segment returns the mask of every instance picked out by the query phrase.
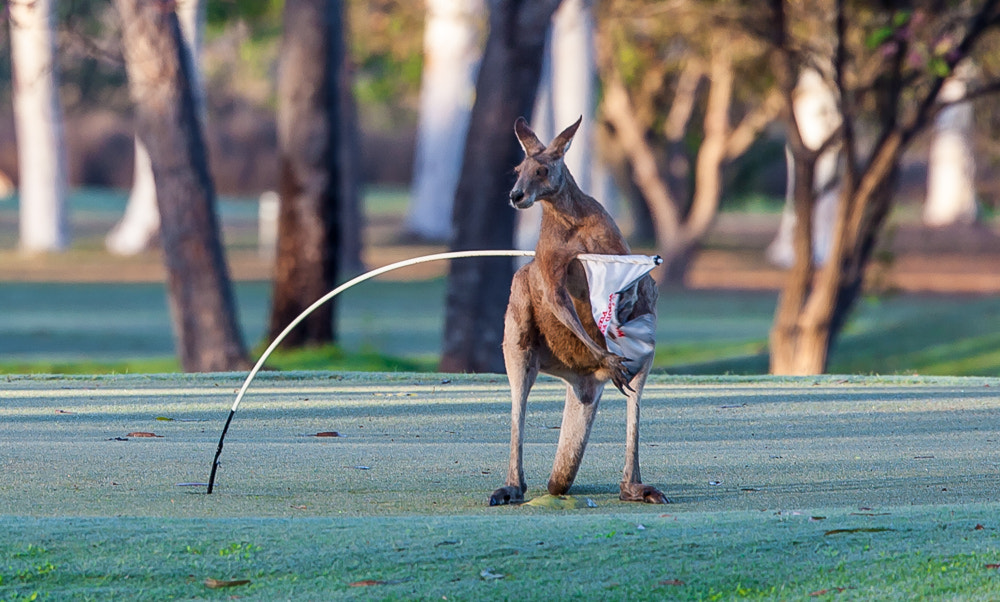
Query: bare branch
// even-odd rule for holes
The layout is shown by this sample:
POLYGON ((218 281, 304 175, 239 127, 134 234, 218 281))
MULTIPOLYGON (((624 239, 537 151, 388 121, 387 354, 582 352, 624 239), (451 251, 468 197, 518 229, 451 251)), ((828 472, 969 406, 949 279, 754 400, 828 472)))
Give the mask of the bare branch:
POLYGON ((686 61, 678 78, 672 104, 665 120, 664 133, 668 141, 675 142, 683 139, 693 112, 695 104, 697 88, 705 73, 703 62, 693 57, 686 61))
POLYGON ((727 140, 725 156, 726 160, 732 160, 742 155, 759 136, 762 131, 780 115, 784 105, 782 93, 776 88, 772 88, 763 102, 756 106, 748 113, 742 119, 731 132, 727 140))

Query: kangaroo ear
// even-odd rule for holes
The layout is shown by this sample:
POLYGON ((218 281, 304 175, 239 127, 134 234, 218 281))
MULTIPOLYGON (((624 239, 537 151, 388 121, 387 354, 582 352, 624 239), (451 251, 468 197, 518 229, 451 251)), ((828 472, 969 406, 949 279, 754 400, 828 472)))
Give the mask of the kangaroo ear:
POLYGON ((553 155, 558 158, 563 156, 569 149, 574 136, 582 121, 582 114, 576 122, 569 126, 552 141, 549 146, 553 155))
POLYGON ((545 150, 545 146, 541 142, 529 126, 526 120, 522 117, 518 117, 515 123, 515 133, 521 146, 524 151, 526 156, 531 156, 539 153, 545 150))

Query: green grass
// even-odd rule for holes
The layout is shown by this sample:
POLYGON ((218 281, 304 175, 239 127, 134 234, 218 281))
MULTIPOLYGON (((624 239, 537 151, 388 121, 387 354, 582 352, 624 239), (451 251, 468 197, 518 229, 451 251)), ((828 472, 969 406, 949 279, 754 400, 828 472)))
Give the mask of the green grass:
MULTIPOLYGON (((146 284, 96 284, 6 283, 0 292, 0 373, 156 373, 177 371, 163 286, 146 284)), ((990 325, 1000 324, 1000 298, 971 296, 891 295, 862 299, 832 352, 829 372, 844 374, 902 374, 994 376, 1000 374, 1000 331, 990 325)), ((445 281, 437 279, 417 281, 374 281, 352 289, 339 298, 338 313, 339 343, 337 347, 278 354, 268 365, 283 370, 302 369, 424 371, 436 368, 443 326, 445 281)), ((768 371, 767 338, 776 301, 774 292, 720 291, 671 291, 660 296, 655 370, 675 374, 764 374, 768 371)), ((266 283, 236 283, 241 324, 258 354, 265 347, 264 330, 270 289, 266 283)))
MULTIPOLYGON (((676 502, 669 506, 619 503, 616 484, 623 456, 624 402, 614 391, 606 394, 572 495, 597 502, 568 511, 526 506, 486 507, 485 496, 503 479, 509 409, 503 377, 425 374, 300 372, 262 374, 232 424, 214 495, 177 483, 205 479, 220 429, 241 374, 6 378, 0 393, 0 449, 6 485, 0 489, 0 600, 313 599, 823 600, 990 600, 1000 598, 1000 512, 994 446, 1000 397, 993 379, 888 377, 652 377, 644 400, 641 447, 643 475, 676 502), (231 588, 209 589, 206 579, 251 581, 231 588), (306 433, 337 429, 338 438, 306 437, 306 433), (131 431, 154 431, 158 438, 122 437, 131 431)), ((529 401, 525 453, 530 498, 539 495, 554 452, 564 387, 542 378, 529 401)))
POLYGON ((996 564, 1000 562, 1000 531, 986 517, 997 508, 923 508, 902 509, 886 517, 858 517, 844 511, 825 511, 823 520, 772 513, 669 514, 640 517, 579 515, 361 519, 183 520, 165 519, 0 520, 5 556, 0 571, 0 600, 63 599, 98 600, 124 596, 143 599, 317 599, 363 598, 368 599, 756 600, 996 599, 1000 594, 996 564), (251 581, 246 585, 214 590, 205 586, 206 579, 251 581), (826 535, 840 527, 850 532, 826 535))

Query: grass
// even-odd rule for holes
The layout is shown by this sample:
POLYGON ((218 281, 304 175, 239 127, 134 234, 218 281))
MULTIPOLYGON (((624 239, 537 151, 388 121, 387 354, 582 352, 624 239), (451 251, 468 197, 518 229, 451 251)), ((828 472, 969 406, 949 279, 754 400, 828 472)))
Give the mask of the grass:
MULTIPOLYGON (((641 454, 644 478, 664 489, 675 504, 654 506, 617 502, 615 483, 622 461, 623 401, 610 391, 605 397, 572 495, 597 502, 574 510, 484 505, 485 495, 502 479, 508 433, 506 387, 497 376, 309 373, 262 374, 232 426, 214 495, 176 483, 204 478, 239 375, 174 375, 7 378, 0 395, 0 453, 6 484, 0 491, 0 600, 207 599, 451 599, 822 600, 997 599, 1000 595, 1000 505, 991 444, 1000 434, 994 419, 1000 398, 992 379, 865 377, 652 377, 643 410, 641 454), (342 436, 320 440, 302 434, 336 429, 342 436), (160 437, 116 439, 131 431, 153 431, 160 437)), ((538 495, 554 453, 563 387, 544 378, 529 403, 525 450, 530 497, 538 495)))
MULTIPOLYGON (((71 374, 98 373, 153 373, 177 371, 166 301, 161 284, 123 284, 5 283, 0 292, 0 373, 71 374)), ((862 299, 832 353, 830 372, 847 374, 1000 375, 1000 333, 989 327, 1000 319, 1000 298, 971 296, 887 295, 862 299)), ((268 365, 283 370, 308 369, 380 371, 428 371, 436 367, 443 324, 444 280, 370 281, 345 293, 338 301, 339 346, 277 354, 268 365)), ((671 291, 660 298, 656 370, 674 374, 765 374, 768 366, 767 337, 776 301, 774 292, 730 291, 671 291)), ((247 341, 255 341, 256 354, 262 351, 270 287, 266 283, 244 282, 235 284, 241 321, 247 341)))
POLYGON ((342 599, 553 599, 583 600, 884 599, 995 599, 1000 593, 996 564, 1000 563, 1000 532, 981 523, 995 508, 902 508, 887 517, 860 517, 842 510, 824 511, 822 521, 806 515, 784 516, 771 512, 632 516, 432 517, 427 518, 219 520, 151 519, 1 520, 8 552, 0 571, 0 597, 6 600, 41 599, 101 600, 123 595, 141 599, 195 598, 204 599, 342 599), (207 579, 249 581, 245 585, 215 589, 205 586, 207 579))

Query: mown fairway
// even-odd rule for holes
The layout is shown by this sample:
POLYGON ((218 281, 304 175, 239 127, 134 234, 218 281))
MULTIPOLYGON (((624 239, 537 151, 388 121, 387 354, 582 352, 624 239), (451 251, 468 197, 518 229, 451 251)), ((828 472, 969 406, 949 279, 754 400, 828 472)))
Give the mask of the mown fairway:
MULTIPOLYGON (((214 494, 186 483, 206 482, 220 429, 243 375, 7 378, 0 392, 0 599, 150 599, 179 598, 312 599, 348 598, 395 599, 699 599, 928 598, 995 599, 1000 596, 1000 505, 997 500, 1000 382, 995 379, 822 377, 805 379, 653 377, 643 409, 641 454, 644 480, 659 485, 675 502, 669 506, 628 505, 615 499, 624 449, 623 398, 607 392, 573 495, 583 508, 485 507, 486 494, 504 480, 509 410, 505 377, 417 374, 265 373, 251 388, 228 434, 214 494), (204 580, 250 580, 248 584, 212 590, 204 580)), ((531 498, 540 494, 554 451, 563 390, 555 381, 543 381, 529 403, 526 460, 531 498)))

